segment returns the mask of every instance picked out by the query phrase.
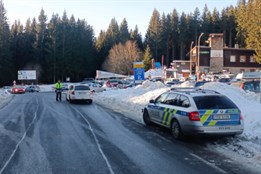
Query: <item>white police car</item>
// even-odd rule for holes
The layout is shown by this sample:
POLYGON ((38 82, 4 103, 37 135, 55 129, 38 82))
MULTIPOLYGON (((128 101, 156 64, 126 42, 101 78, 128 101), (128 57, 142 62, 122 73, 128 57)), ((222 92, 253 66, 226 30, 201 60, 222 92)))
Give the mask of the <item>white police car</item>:
POLYGON ((222 95, 215 91, 198 89, 183 89, 174 89, 164 93, 159 96, 154 100, 150 100, 149 104, 143 109, 143 119, 145 124, 149 126, 151 122, 170 128, 173 136, 176 139, 181 139, 184 135, 195 134, 218 135, 237 135, 242 133, 244 128, 243 123, 243 118, 240 109, 226 96, 222 95))

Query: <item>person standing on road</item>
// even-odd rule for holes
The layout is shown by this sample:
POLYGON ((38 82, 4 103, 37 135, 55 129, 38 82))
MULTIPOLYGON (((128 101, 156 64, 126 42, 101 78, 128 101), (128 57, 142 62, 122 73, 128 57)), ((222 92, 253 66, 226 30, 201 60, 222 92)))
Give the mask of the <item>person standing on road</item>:
POLYGON ((60 80, 58 80, 58 81, 55 85, 56 99, 57 102, 58 100, 61 101, 62 86, 62 84, 60 80))

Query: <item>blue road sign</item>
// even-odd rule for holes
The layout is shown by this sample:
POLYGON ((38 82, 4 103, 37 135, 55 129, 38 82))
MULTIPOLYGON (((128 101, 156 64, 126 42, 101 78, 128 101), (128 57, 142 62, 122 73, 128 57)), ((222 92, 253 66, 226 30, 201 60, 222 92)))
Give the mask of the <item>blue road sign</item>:
POLYGON ((136 81, 140 80, 144 80, 145 79, 144 72, 144 68, 134 68, 134 80, 136 81))

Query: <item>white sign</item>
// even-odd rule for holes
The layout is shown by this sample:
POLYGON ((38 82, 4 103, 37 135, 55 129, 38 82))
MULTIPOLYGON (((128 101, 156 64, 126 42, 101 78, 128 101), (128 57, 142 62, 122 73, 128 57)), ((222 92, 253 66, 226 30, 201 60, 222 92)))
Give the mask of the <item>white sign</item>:
POLYGON ((36 71, 34 70, 19 70, 18 73, 18 80, 36 80, 36 71))
POLYGON ((211 57, 223 57, 223 50, 211 50, 211 57))

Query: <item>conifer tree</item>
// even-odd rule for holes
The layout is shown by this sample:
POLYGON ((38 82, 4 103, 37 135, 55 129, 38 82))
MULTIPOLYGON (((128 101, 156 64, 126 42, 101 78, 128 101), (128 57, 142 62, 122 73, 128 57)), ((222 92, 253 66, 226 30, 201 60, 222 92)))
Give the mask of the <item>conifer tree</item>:
POLYGON ((12 83, 11 79, 12 80, 16 79, 15 74, 16 74, 15 70, 13 66, 13 61, 10 48, 10 31, 9 26, 7 21, 6 12, 4 5, 2 0, 0 0, 0 73, 0 80, 1 78, 0 85, 6 85, 12 83))
POLYGON ((161 56, 159 53, 160 43, 160 35, 161 37, 160 29, 161 25, 160 16, 159 12, 155 9, 154 10, 152 16, 150 20, 148 29, 146 35, 145 40, 145 44, 150 46, 152 53, 153 57, 157 60, 155 61, 159 61, 161 56))
POLYGON ((140 50, 143 50, 143 47, 142 36, 139 32, 138 26, 136 25, 134 30, 132 31, 131 29, 130 34, 130 40, 135 41, 137 45, 140 50))
POLYGON ((124 18, 120 26, 119 31, 120 42, 124 44, 126 41, 130 39, 130 35, 128 27, 128 24, 125 18, 124 18))
POLYGON ((151 52, 148 44, 145 50, 143 62, 144 63, 144 67, 145 71, 149 70, 151 67, 151 63, 152 57, 151 52))

